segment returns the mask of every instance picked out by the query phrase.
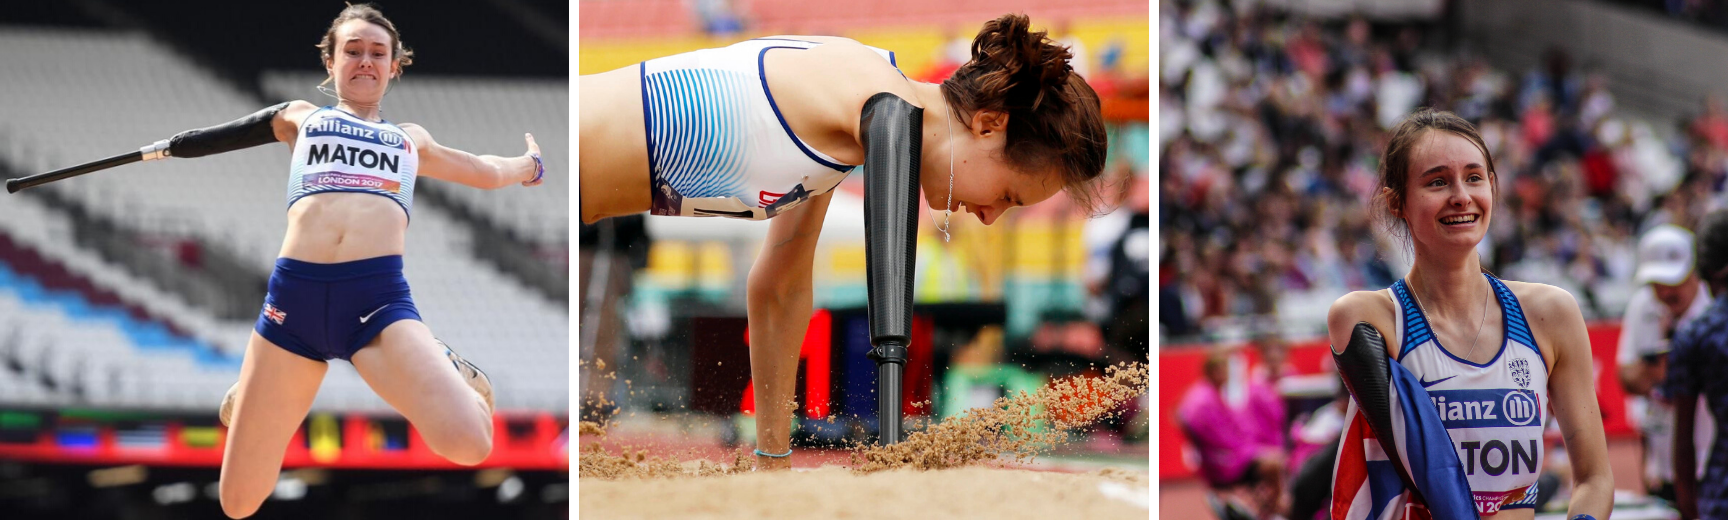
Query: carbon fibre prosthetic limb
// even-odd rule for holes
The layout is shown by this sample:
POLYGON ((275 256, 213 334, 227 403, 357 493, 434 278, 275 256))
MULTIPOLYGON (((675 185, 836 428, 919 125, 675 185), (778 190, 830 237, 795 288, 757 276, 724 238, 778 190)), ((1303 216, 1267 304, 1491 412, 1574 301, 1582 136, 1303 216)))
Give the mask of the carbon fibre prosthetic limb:
POLYGON ((261 110, 243 118, 220 125, 199 129, 183 131, 169 139, 163 139, 134 151, 74 166, 6 181, 6 188, 9 193, 136 162, 165 159, 171 157, 199 157, 261 145, 276 141, 272 125, 274 116, 289 105, 285 102, 261 110))
MULTIPOLYGON (((272 125, 275 115, 285 109, 289 103, 285 102, 262 109, 247 116, 219 125, 180 132, 166 141, 166 155, 174 157, 191 158, 217 154, 277 142, 272 125)), ((163 143, 158 142, 156 148, 164 148, 163 143)))
POLYGON ((866 245, 868 296, 868 318, 873 348, 868 356, 878 364, 878 387, 880 442, 885 445, 903 441, 901 430, 902 380, 911 330, 913 294, 913 273, 916 245, 923 110, 892 94, 884 92, 872 96, 864 105, 860 126, 866 157, 864 161, 866 245))
MULTIPOLYGON (((1334 359, 1343 380, 1362 414, 1367 420, 1378 442, 1386 453, 1395 457, 1398 452, 1393 433, 1393 420, 1389 411, 1393 405, 1390 389, 1391 376, 1386 344, 1380 332, 1368 322, 1359 322, 1353 329, 1349 342, 1343 353, 1333 352, 1334 359)), ((1413 482, 1407 468, 1400 464, 1393 464, 1397 469, 1405 483, 1413 482)))

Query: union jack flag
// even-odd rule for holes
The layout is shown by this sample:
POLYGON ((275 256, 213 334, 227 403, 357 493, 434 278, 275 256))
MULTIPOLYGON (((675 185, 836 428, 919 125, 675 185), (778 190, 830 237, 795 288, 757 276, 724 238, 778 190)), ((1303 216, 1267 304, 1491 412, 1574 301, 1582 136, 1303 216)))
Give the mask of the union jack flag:
POLYGON ((263 311, 267 318, 279 325, 282 325, 286 317, 286 313, 274 307, 273 305, 266 303, 264 306, 263 311))
POLYGON ((1390 409, 1377 411, 1392 416, 1392 436, 1398 453, 1387 453, 1383 448, 1357 401, 1353 398, 1347 408, 1348 425, 1342 434, 1339 452, 1335 465, 1330 520, 1438 520, 1476 518, 1480 512, 1451 439, 1419 378, 1398 363, 1388 358, 1390 409), (1409 480, 1401 473, 1400 468, 1406 469, 1409 480))

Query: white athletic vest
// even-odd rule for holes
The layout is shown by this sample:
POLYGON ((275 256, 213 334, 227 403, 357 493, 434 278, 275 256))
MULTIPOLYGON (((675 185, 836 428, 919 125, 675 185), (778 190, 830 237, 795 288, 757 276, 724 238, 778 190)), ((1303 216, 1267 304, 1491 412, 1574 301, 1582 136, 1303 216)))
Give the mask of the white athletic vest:
MULTIPOLYGON (((719 216, 757 220, 770 218, 838 185, 856 165, 845 165, 808 145, 792 132, 768 87, 762 59, 772 49, 809 49, 822 44, 794 39, 766 38, 745 41, 723 48, 699 50, 641 62, 640 69, 653 205, 651 212, 656 215, 719 216)), ((893 52, 872 48, 892 65, 895 61, 893 52)))
POLYGON ((389 122, 369 122, 335 108, 323 107, 307 117, 300 127, 293 151, 287 190, 287 202, 290 207, 300 198, 311 194, 336 191, 370 193, 389 197, 411 215, 412 197, 418 162, 417 151, 405 131, 389 122))
POLYGON ((1549 408, 1547 368, 1516 297, 1500 280, 1486 274, 1504 315, 1504 342, 1495 358, 1480 366, 1457 357, 1440 345, 1405 281, 1399 280, 1391 288, 1400 309, 1395 314, 1395 330, 1401 339, 1398 362, 1420 379, 1438 412, 1462 463, 1480 515, 1492 514, 1502 509, 1535 507, 1537 477, 1543 465, 1544 447, 1543 434, 1549 408))

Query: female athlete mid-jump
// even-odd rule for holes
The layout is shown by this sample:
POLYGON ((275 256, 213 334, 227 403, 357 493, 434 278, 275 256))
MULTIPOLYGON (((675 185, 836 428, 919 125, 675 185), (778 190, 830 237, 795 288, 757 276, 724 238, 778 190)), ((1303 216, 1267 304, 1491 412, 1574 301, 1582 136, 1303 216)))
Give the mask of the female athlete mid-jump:
POLYGON ((380 103, 390 84, 412 60, 394 25, 371 5, 350 5, 335 19, 318 45, 338 102, 321 108, 304 101, 284 103, 225 125, 186 132, 175 138, 174 156, 195 157, 270 142, 283 142, 293 149, 287 193, 288 228, 261 312, 248 343, 239 380, 222 403, 222 419, 229 427, 220 479, 220 500, 225 514, 237 518, 251 516, 274 490, 288 442, 307 415, 331 359, 347 359, 379 397, 408 418, 432 451, 457 464, 475 465, 487 458, 492 447, 492 391, 487 377, 440 342, 420 319, 402 272, 405 241, 417 175, 485 189, 540 184, 544 171, 533 136, 525 136, 528 153, 514 157, 480 156, 442 146, 422 127, 385 121, 380 103))

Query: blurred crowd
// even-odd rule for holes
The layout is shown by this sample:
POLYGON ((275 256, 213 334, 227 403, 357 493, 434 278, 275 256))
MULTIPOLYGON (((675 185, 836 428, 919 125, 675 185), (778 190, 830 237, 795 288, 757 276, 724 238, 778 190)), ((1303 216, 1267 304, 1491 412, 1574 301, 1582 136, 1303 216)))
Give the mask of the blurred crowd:
POLYGON ((1499 185, 1491 231, 1480 247, 1484 266, 1504 278, 1556 285, 1576 295, 1588 318, 1618 317, 1632 289, 1636 237, 1648 228, 1668 222, 1686 228, 1719 198, 1728 169, 1728 117, 1718 98, 1703 99, 1698 112, 1676 122, 1628 116, 1616 103, 1604 73, 1551 48, 1530 71, 1496 70, 1478 53, 1437 44, 1447 36, 1435 23, 1378 23, 1358 16, 1316 21, 1262 6, 1234 7, 1225 1, 1161 1, 1158 12, 1159 64, 1159 263, 1160 336, 1169 339, 1215 339, 1223 330, 1304 327, 1303 333, 1322 331, 1326 306, 1347 291, 1387 287, 1408 269, 1409 245, 1386 231, 1366 207, 1378 188, 1377 164, 1390 128, 1419 106, 1452 111, 1477 125, 1490 149, 1499 185))

